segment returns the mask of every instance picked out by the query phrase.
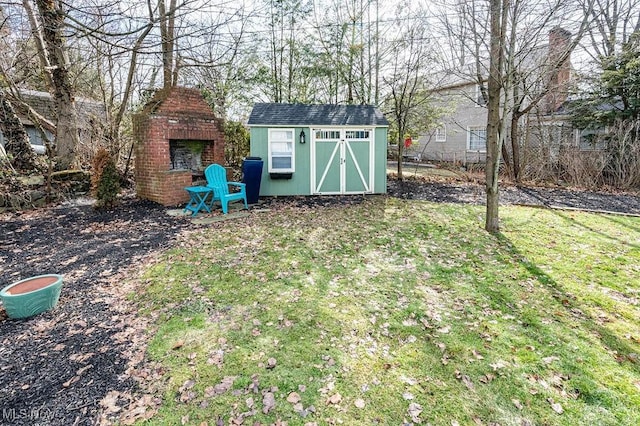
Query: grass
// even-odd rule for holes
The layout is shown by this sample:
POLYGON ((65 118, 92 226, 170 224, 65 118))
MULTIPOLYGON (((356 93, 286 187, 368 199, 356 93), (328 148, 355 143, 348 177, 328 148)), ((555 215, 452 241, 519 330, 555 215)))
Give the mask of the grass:
POLYGON ((640 306, 640 219, 517 207, 501 208, 503 233, 494 237, 482 231, 483 208, 372 197, 355 206, 308 209, 287 209, 253 214, 250 218, 216 224, 191 234, 181 247, 168 252, 145 273, 146 290, 137 296, 142 312, 153 317, 157 328, 148 349, 148 357, 162 366, 164 380, 158 385, 159 411, 147 424, 241 424, 275 424, 388 424, 417 423, 437 425, 467 424, 534 425, 640 425, 640 306))

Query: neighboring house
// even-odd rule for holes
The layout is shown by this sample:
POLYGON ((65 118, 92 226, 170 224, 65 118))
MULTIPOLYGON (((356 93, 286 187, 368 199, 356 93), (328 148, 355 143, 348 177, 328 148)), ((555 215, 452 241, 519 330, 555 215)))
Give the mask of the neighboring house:
MULTIPOLYGON (((439 127, 420 137, 419 144, 422 151, 422 158, 433 161, 458 162, 467 163, 484 162, 486 158, 486 135, 487 117, 486 102, 482 94, 481 86, 474 81, 461 81, 434 89, 434 97, 437 103, 451 112, 441 118, 439 127)), ((549 45, 530 51, 525 62, 530 63, 532 79, 537 80, 539 85, 550 81, 551 89, 539 103, 533 112, 538 116, 552 115, 564 104, 568 94, 568 85, 571 75, 571 66, 569 58, 563 62, 557 70, 549 71, 550 59, 557 58, 565 52, 571 41, 571 33, 561 28, 554 28, 549 33, 549 45)), ((530 122, 529 117, 523 117, 522 126, 524 131, 530 122)))
MULTIPOLYGON (((106 118, 106 112, 104 106, 98 102, 84 98, 76 98, 76 108, 78 112, 79 128, 79 133, 80 141, 91 146, 96 145, 102 137, 106 118)), ((40 115, 51 122, 55 124, 55 115, 53 102, 50 93, 24 89, 20 89, 20 96, 24 102, 40 115)), ((31 145, 34 150, 37 154, 45 154, 45 141, 40 131, 36 125, 29 117, 28 111, 19 104, 12 104, 29 137, 31 145)), ((43 123, 43 129, 46 136, 49 140, 53 140, 54 136, 53 133, 55 129, 43 123)), ((0 144, 4 145, 4 139, 0 131, 0 144)))
POLYGON ((264 164, 259 195, 298 195, 386 193, 387 133, 389 123, 381 112, 372 106, 358 105, 315 105, 258 103, 254 107, 248 121, 251 137, 250 146, 251 156, 263 158, 264 164))
POLYGON ((456 162, 466 163, 471 162, 481 162, 485 161, 486 145, 486 135, 487 113, 483 96, 479 85, 471 82, 464 82, 439 88, 434 95, 438 103, 452 112, 441 118, 439 127, 420 137, 418 143, 423 159, 435 161, 456 162))
MULTIPOLYGON (((609 129, 605 127, 599 127, 575 128, 571 122, 572 100, 568 100, 553 111, 529 116, 526 138, 532 143, 544 149, 544 153, 552 160, 557 160, 562 149, 568 147, 581 152, 601 151, 606 149, 605 139, 599 136, 607 135, 609 129)), ((609 111, 615 108, 619 109, 623 106, 604 103, 595 108, 601 111, 609 111)))

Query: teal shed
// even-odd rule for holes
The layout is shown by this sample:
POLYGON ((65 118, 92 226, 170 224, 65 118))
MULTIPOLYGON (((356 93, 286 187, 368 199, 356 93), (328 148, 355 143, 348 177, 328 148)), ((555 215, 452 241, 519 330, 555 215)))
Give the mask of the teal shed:
POLYGON ((261 196, 363 194, 386 193, 387 135, 389 123, 381 112, 373 106, 363 105, 318 105, 259 103, 254 106, 248 121, 250 129, 250 151, 252 157, 261 157, 264 162, 260 191, 261 196))

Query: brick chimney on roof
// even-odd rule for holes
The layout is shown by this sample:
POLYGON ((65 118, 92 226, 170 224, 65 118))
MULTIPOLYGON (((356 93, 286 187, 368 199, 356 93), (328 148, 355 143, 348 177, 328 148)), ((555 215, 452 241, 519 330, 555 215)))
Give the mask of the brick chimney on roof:
POLYGON ((566 100, 568 96, 569 86, 571 75, 570 51, 571 47, 571 33, 567 30, 560 27, 555 27, 549 31, 548 57, 546 65, 548 69, 549 79, 549 92, 545 97, 542 102, 545 112, 550 113, 558 110, 566 100))

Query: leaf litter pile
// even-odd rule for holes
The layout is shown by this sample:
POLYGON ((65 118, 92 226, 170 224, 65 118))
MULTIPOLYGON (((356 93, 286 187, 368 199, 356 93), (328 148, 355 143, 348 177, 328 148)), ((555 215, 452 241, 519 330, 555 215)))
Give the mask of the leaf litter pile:
MULTIPOLYGON (((113 211, 99 212, 88 206, 65 206, 19 214, 5 214, 1 216, 0 258, 3 266, 0 276, 2 285, 42 273, 58 273, 64 275, 65 281, 59 304, 54 310, 26 320, 8 320, 0 308, 0 408, 5 410, 1 424, 29 425, 35 423, 51 425, 95 424, 100 412, 116 414, 126 408, 128 413, 123 420, 144 418, 159 401, 149 394, 135 401, 130 396, 137 387, 137 381, 153 381, 162 377, 162 367, 149 363, 147 367, 139 368, 144 355, 146 319, 134 315, 126 298, 134 289, 129 285, 149 257, 174 245, 178 238, 184 245, 195 226, 186 219, 167 216, 165 208, 149 202, 127 199, 113 211)), ((460 190, 460 185, 389 181, 389 194, 395 197, 464 203, 477 203, 477 187, 460 190)), ((280 389, 261 386, 259 377, 253 376, 246 385, 246 411, 237 410, 236 420, 259 412, 267 415, 275 406, 280 389)), ((265 205, 276 209, 282 205, 307 211, 337 205, 357 205, 367 197, 283 197, 266 200, 265 205)), ((589 209, 612 210, 611 205, 624 205, 629 213, 640 213, 638 197, 628 196, 613 204, 608 194, 590 197, 589 209)), ((301 383, 297 389, 287 393, 286 400, 302 418, 315 414, 316 408, 301 401, 307 386, 301 383)), ((341 407, 345 402, 335 386, 336 379, 329 375, 319 388, 326 405, 341 407)), ((204 389, 201 404, 238 386, 237 377, 229 376, 204 389)), ((178 387, 179 399, 186 403, 196 400, 197 381, 187 377, 178 387)), ((409 403, 405 412, 407 421, 419 422, 423 408, 407 390, 402 397, 409 403)), ((212 365, 221 365, 227 341, 220 337, 206 362, 212 365)), ((562 193, 553 193, 554 199, 544 197, 545 192, 536 190, 536 204, 555 205, 562 193)), ((567 191, 563 202, 565 206, 580 207, 581 198, 567 191)), ((260 363, 266 371, 278 371, 277 358, 270 357, 260 363)), ((363 398, 351 398, 349 403, 359 410, 369 405, 363 398)), ((322 368, 335 369, 334 357, 327 355, 322 358, 322 368)), ((506 199, 507 203, 531 203, 526 194, 506 199)), ((502 366, 498 365, 479 380, 490 382, 502 366)), ((456 371, 456 377, 467 387, 474 386, 468 376, 456 371)), ((170 342, 172 353, 182 353, 184 342, 170 342)), ((400 377, 407 387, 416 386, 417 380, 410 377, 400 377)), ((258 338, 262 322, 254 319, 252 332, 258 338)), ((442 364, 446 365, 450 351, 442 344, 442 364)), ((283 316, 278 321, 285 330, 293 324, 283 316)), ((194 353, 187 353, 188 363, 201 362, 194 353)), ((445 326, 435 330, 436 334, 445 335, 450 331, 445 326)), ((377 324, 383 335, 388 332, 389 324, 377 324)), ((377 386, 375 380, 361 386, 377 386)), ((516 407, 522 403, 514 397, 513 403, 516 407)), ((196 294, 203 289, 188 288, 196 294)), ((554 411, 559 406, 550 400, 554 411)))

